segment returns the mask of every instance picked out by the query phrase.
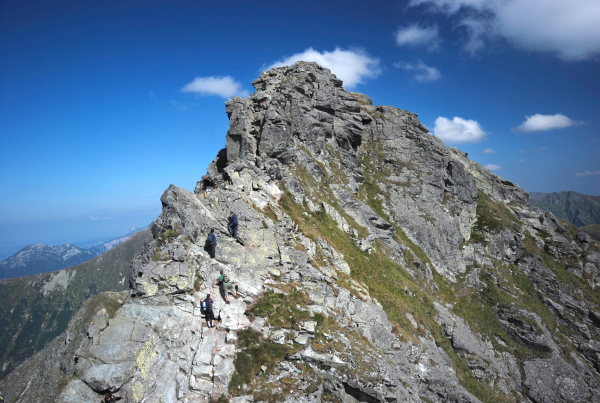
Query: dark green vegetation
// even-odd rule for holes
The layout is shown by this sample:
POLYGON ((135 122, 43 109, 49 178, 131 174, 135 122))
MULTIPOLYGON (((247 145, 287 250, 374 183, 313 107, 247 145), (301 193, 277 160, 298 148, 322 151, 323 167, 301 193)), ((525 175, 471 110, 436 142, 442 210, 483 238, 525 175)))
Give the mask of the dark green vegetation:
MULTIPOLYGON (((117 310, 121 308, 122 302, 126 300, 128 295, 127 291, 119 292, 105 292, 94 295, 83 302, 81 308, 73 314, 69 324, 69 331, 70 343, 65 343, 65 333, 61 334, 48 343, 45 348, 25 361, 0 381, 0 388, 13 395, 5 395, 6 401, 15 402, 24 389, 11 390, 11 386, 24 381, 22 385, 27 391, 27 402, 48 402, 55 401, 58 395, 72 378, 72 372, 75 361, 71 359, 83 341, 88 339, 87 330, 90 323, 100 310, 105 309, 110 319, 114 316, 117 310), (44 380, 49 379, 43 387, 27 388, 27 383, 41 374, 44 380)), ((21 401, 25 401, 21 396, 21 401)))
POLYGON ((584 195, 576 192, 568 191, 569 192, 549 193, 540 197, 530 198, 530 204, 551 212, 558 218, 565 219, 579 227, 596 224, 600 224, 600 196, 596 196, 584 195))
POLYGON ((582 230, 592 237, 595 241, 600 241, 600 226, 599 224, 595 224, 593 225, 589 225, 581 227, 579 228, 582 230))
POLYGON ((2 332, 0 339, 0 378, 4 378, 13 369, 27 358, 43 348, 49 342, 64 331, 73 315, 78 311, 84 301, 93 295, 107 291, 119 291, 128 289, 129 266, 134 258, 140 253, 145 239, 148 235, 148 231, 142 231, 104 254, 82 264, 55 272, 0 281, 0 328, 2 332))

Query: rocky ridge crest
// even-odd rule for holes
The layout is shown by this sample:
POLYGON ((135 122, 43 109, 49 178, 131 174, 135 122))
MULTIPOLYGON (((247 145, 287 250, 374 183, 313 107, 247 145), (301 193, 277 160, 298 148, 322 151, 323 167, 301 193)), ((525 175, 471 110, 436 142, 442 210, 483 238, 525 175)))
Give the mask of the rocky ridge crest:
MULTIPOLYGON (((217 190, 205 200, 199 185, 194 194, 172 185, 162 194, 163 214, 150 226, 153 236, 131 266, 130 278, 131 297, 111 313, 104 308, 72 325, 85 331, 85 337, 68 329, 55 349, 56 363, 49 365, 44 374, 56 372, 64 384, 56 392, 59 402, 86 402, 114 389, 136 402, 205 402, 221 398, 231 401, 448 402, 508 401, 521 402, 567 402, 600 401, 600 300, 595 289, 600 281, 600 252, 587 235, 528 204, 527 192, 468 159, 464 152, 447 148, 423 126, 412 112, 386 106, 375 106, 366 95, 344 91, 342 81, 316 63, 298 63, 264 72, 253 84, 257 91, 245 99, 236 97, 225 104, 230 123, 224 148, 207 170, 217 182, 217 190), (225 304, 214 284, 221 268, 230 275, 242 297, 225 304), (203 323, 199 299, 211 292, 219 325, 214 330, 203 323), (225 220, 232 210, 240 219, 239 239, 229 239, 225 220), (210 259, 203 246, 210 229, 215 229, 219 242, 215 259, 210 259)), ((0 383, 9 402, 35 401, 38 372, 35 356, 0 383)))

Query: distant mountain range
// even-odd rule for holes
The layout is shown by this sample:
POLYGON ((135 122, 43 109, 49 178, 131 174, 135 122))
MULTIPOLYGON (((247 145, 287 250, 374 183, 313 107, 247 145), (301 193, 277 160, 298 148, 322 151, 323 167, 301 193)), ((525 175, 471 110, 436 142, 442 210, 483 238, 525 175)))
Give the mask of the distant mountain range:
POLYGON ((577 226, 592 237, 595 241, 600 241, 600 196, 592 196, 570 191, 565 191, 561 192, 548 193, 530 192, 530 204, 543 209, 552 213, 558 218, 566 220, 577 226))
POLYGON ((2 331, 0 333, 0 379, 30 356, 41 349, 49 342, 64 331, 71 318, 79 309, 85 300, 98 293, 109 291, 122 291, 128 289, 128 279, 131 261, 139 254, 146 239, 151 236, 149 231, 141 231, 105 253, 79 265, 50 273, 44 273, 31 276, 0 280, 0 323, 2 331))
POLYGON ((138 232, 149 227, 138 228, 134 226, 124 235, 108 242, 86 248, 82 248, 72 244, 65 244, 57 246, 46 245, 39 243, 27 246, 15 254, 0 262, 0 279, 29 276, 37 274, 50 272, 70 267, 86 262, 95 257, 104 253, 125 241, 138 232))

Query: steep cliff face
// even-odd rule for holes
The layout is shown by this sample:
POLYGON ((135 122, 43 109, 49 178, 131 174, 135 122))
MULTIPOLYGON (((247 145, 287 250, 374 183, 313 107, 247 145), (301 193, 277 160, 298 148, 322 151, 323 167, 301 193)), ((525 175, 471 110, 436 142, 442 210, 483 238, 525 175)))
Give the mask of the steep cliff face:
POLYGON ((420 124, 415 114, 395 108, 374 106, 366 95, 346 92, 332 72, 311 62, 265 71, 253 84, 257 91, 247 99, 235 98, 225 103, 231 124, 226 139, 227 146, 207 169, 217 182, 217 190, 206 199, 199 186, 194 194, 172 185, 162 196, 163 214, 151 225, 152 237, 132 266, 130 276, 131 297, 115 310, 113 299, 89 302, 97 312, 71 324, 54 351, 43 350, 0 382, 8 402, 33 401, 41 392, 39 357, 55 357, 55 364, 45 368, 43 377, 64 381, 44 388, 62 402, 91 401, 110 389, 137 402, 273 401, 404 402, 577 402, 600 401, 600 298, 595 287, 600 283, 600 252, 587 235, 560 223, 553 215, 529 205, 527 192, 471 161, 459 150, 447 148, 420 124), (214 283, 223 269, 238 287, 239 298, 227 304, 214 283), (198 300, 212 293, 219 325, 207 328, 198 300), (229 238, 226 224, 230 210, 236 212, 240 220, 238 239, 229 238), (211 228, 218 236, 216 259, 210 259, 203 245, 211 228))

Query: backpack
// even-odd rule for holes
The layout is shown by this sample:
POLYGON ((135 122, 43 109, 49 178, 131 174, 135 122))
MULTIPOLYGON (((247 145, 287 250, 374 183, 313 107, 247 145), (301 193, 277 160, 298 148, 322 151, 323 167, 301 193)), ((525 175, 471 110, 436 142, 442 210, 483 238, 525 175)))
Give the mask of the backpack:
POLYGON ((225 283, 229 283, 230 281, 229 277, 226 275, 225 275, 223 279, 224 284, 225 283))
POLYGON ((202 302, 202 310, 206 311, 208 309, 208 305, 206 300, 205 300, 203 301, 202 302))

